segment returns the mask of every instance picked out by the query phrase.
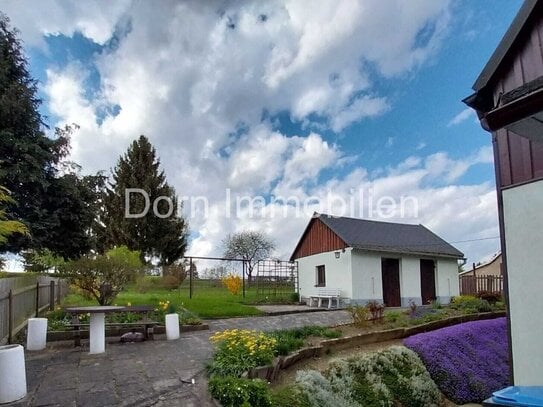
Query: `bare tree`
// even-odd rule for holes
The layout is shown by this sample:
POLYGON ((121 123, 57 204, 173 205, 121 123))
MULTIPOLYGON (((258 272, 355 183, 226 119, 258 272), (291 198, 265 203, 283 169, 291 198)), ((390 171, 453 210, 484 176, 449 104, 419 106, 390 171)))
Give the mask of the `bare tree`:
POLYGON ((261 232, 251 231, 243 231, 227 236, 223 241, 225 258, 236 258, 245 260, 246 266, 246 273, 248 278, 248 282, 251 282, 254 268, 258 261, 269 257, 272 252, 275 248, 275 244, 271 239, 261 232))

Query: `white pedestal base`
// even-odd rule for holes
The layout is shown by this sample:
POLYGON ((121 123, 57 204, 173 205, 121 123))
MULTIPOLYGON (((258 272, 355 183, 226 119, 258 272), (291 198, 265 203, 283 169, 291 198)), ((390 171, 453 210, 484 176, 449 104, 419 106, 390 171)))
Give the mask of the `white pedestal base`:
POLYGON ((27 343, 27 350, 32 351, 42 350, 46 348, 47 325, 48 321, 47 318, 28 318, 27 343))
POLYGON ((179 315, 176 313, 172 314, 168 314, 165 316, 166 330, 167 340, 174 340, 179 338, 180 336, 179 321, 179 315))
POLYGON ((97 354, 105 352, 105 313, 91 313, 90 320, 90 331, 89 335, 90 349, 90 354, 97 354))
POLYGON ((12 402, 20 399, 26 396, 27 392, 26 375, 25 366, 24 351, 22 345, 7 345, 5 346, 0 346, 0 404, 12 402))

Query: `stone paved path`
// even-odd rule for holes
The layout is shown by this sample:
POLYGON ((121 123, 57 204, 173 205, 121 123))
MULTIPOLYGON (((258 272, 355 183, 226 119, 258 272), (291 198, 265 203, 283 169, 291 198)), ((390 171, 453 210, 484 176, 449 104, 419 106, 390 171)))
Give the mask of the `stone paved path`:
POLYGON ((210 322, 210 330, 183 334, 179 340, 167 341, 161 338, 154 341, 130 344, 108 343, 105 355, 88 355, 88 347, 74 348, 71 342, 54 343, 44 352, 26 352, 28 395, 25 399, 11 405, 24 406, 154 406, 161 407, 172 406, 195 407, 216 405, 207 392, 207 382, 205 376, 205 365, 214 350, 209 342, 209 335, 219 330, 237 328, 262 330, 266 331, 311 325, 331 326, 350 322, 350 315, 345 311, 325 311, 308 313, 218 320, 210 322))

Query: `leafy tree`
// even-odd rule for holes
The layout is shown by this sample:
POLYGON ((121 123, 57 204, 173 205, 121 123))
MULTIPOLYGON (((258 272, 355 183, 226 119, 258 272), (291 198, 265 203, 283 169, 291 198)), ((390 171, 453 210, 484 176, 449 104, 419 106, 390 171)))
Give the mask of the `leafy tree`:
POLYGON ((18 251, 22 248, 31 247, 46 247, 51 241, 50 234, 54 221, 48 216, 47 203, 49 196, 48 188, 56 175, 59 162, 68 153, 68 139, 61 129, 54 139, 46 137, 43 131, 45 125, 39 112, 41 101, 37 95, 37 82, 30 76, 17 31, 10 29, 8 17, 0 13, 0 184, 6 187, 11 193, 18 205, 10 205, 5 214, 11 220, 21 221, 28 227, 30 234, 25 236, 21 234, 15 235, 0 244, 0 251, 18 251))
POLYGON ((140 251, 142 261, 158 258, 161 265, 169 265, 174 263, 183 256, 187 245, 187 224, 184 218, 178 214, 178 201, 174 190, 166 181, 165 174, 160 168, 160 163, 156 155, 156 151, 147 138, 143 135, 132 143, 127 152, 120 157, 112 175, 113 180, 110 184, 104 199, 104 212, 105 238, 110 245, 125 245, 132 250, 140 251), (129 188, 135 188, 144 190, 150 200, 140 193, 127 193, 129 188), (155 200, 160 197, 164 197, 157 201, 156 208, 161 217, 156 216, 153 209, 155 200), (127 212, 133 215, 143 215, 140 217, 126 217, 127 212), (166 217, 171 208, 166 199, 170 199, 172 212, 166 217), (149 210, 144 214, 145 207, 149 210))
POLYGON ((61 257, 57 256, 47 249, 41 250, 28 250, 23 252, 22 255, 24 261, 24 265, 25 271, 30 272, 36 272, 40 273, 45 272, 52 270, 56 272, 65 264, 65 260, 61 257))
POLYGON ((71 261, 62 266, 62 272, 69 281, 81 289, 89 293, 101 305, 111 305, 117 294, 123 290, 129 282, 134 281, 137 276, 143 271, 143 265, 140 260, 140 252, 130 251, 125 245, 108 251, 105 255, 98 255, 93 257, 85 256, 79 259, 71 261))
POLYGON ((0 204, 2 205, 0 208, 0 244, 6 242, 9 236, 15 234, 28 235, 28 230, 26 226, 22 223, 17 221, 7 219, 6 212, 3 206, 6 204, 14 204, 15 202, 10 196, 8 190, 0 185, 0 204))
POLYGON ((236 258, 246 260, 246 272, 249 282, 251 281, 254 268, 258 261, 269 257, 275 248, 275 245, 273 241, 263 233, 255 231, 244 231, 227 236, 223 241, 225 258, 236 258))

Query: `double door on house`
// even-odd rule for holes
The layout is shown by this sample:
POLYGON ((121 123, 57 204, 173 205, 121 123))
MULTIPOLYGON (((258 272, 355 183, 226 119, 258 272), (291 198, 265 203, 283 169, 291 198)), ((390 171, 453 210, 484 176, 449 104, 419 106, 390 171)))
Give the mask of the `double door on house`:
MULTIPOLYGON (((388 258, 381 258, 381 268, 383 295, 383 302, 388 307, 401 307, 400 270, 400 259, 388 258)), ((435 275, 435 264, 434 260, 420 259, 420 293, 422 304, 427 304, 436 298, 435 275)))

